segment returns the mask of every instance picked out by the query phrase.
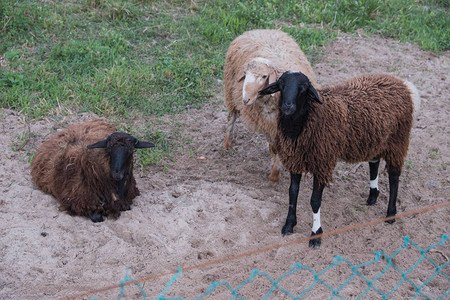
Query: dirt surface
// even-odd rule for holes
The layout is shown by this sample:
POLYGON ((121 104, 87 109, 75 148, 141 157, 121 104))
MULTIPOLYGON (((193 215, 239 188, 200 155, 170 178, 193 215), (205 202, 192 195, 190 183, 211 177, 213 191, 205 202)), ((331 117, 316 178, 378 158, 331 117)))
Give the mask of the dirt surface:
MULTIPOLYGON (((173 275, 162 275, 175 271, 176 267, 199 266, 191 270, 185 270, 164 296, 193 299, 203 293, 212 281, 225 281, 235 288, 249 277, 253 268, 263 271, 275 279, 288 272, 294 263, 301 263, 318 272, 329 266, 336 255, 346 258, 356 265, 372 260, 376 251, 383 251, 390 256, 402 245, 404 235, 423 248, 439 242, 442 235, 450 232, 450 207, 434 210, 400 219, 392 225, 381 223, 324 238, 319 250, 310 250, 306 241, 203 266, 197 265, 308 237, 311 230, 312 215, 309 200, 312 187, 311 175, 303 176, 299 198, 298 223, 292 235, 284 237, 280 233, 287 213, 289 174, 285 170, 278 185, 271 184, 268 179, 270 160, 266 142, 262 136, 249 132, 241 121, 237 122, 233 149, 225 152, 222 146, 227 114, 221 93, 201 110, 193 110, 155 125, 155 129, 166 130, 176 119, 182 134, 192 141, 166 168, 154 166, 135 173, 141 193, 131 210, 126 212, 118 219, 95 224, 86 218, 70 216, 59 209, 55 199, 39 190, 31 184, 29 157, 47 137, 68 124, 94 118, 93 113, 30 121, 16 111, 0 110, 0 299, 54 299, 86 292, 117 284, 124 279, 126 270, 133 279, 152 278, 141 283, 148 299, 153 299, 160 295, 173 275)), ((332 84, 365 73, 389 73, 409 80, 419 88, 422 99, 422 107, 412 132, 410 149, 400 181, 398 214, 449 201, 450 188, 449 179, 450 52, 438 55, 420 50, 417 46, 383 39, 344 36, 322 49, 314 67, 320 85, 332 84)), ((322 208, 322 225, 325 232, 383 218, 387 211, 388 178, 382 161, 379 187, 382 191, 376 205, 370 208, 364 204, 369 190, 368 164, 338 164, 334 174, 335 182, 324 190, 322 208)), ((259 277, 239 290, 239 295, 248 299, 260 299, 274 286, 266 277, 259 277)), ((279 285, 294 294, 299 294, 315 280, 308 271, 301 271, 287 278, 279 285)), ((432 299, 440 298, 449 287, 449 281, 439 275, 420 290, 432 299)), ((351 273, 344 264, 327 272, 321 278, 336 289, 351 273)), ((386 293, 402 280, 401 275, 391 269, 376 282, 376 287, 386 293)), ((423 262, 409 274, 415 284, 421 285, 434 273, 429 262, 423 262)), ((419 257, 414 249, 404 249, 394 262, 403 270, 410 268, 419 257)), ((354 278, 340 293, 347 299, 355 299, 368 285, 354 278)), ((449 243, 426 254, 438 265, 445 264, 450 256, 449 243)), ((326 299, 332 296, 330 290, 318 283, 303 299, 326 299)), ((405 282, 391 296, 392 300, 412 298, 415 293, 411 284, 405 282)), ((85 295, 77 298, 116 299, 121 290, 117 287, 110 290, 85 295)), ((231 299, 233 294, 222 285, 205 299, 231 299)), ((137 287, 132 285, 125 288, 125 295, 120 299, 143 299, 137 287)), ((387 265, 382 264, 364 269, 364 275, 372 279, 387 265)), ((288 299, 282 292, 276 291, 268 299, 288 299)), ((363 299, 382 299, 372 289, 363 299)), ((448 265, 444 271, 450 274, 448 265)))

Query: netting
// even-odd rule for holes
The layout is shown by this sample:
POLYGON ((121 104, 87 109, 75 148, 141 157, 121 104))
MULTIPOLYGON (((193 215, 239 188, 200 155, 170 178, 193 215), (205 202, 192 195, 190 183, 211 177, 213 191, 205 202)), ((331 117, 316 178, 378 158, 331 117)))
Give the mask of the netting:
MULTIPOLYGON (((448 235, 444 234, 439 242, 423 249, 411 240, 408 236, 404 237, 404 243, 391 256, 382 251, 375 252, 372 260, 359 264, 354 264, 348 259, 338 256, 334 258, 330 264, 319 272, 315 272, 311 267, 298 263, 291 266, 290 270, 276 279, 265 272, 254 269, 247 279, 235 287, 224 281, 211 282, 206 291, 192 299, 199 300, 211 295, 220 288, 222 296, 225 290, 229 299, 247 299, 244 294, 255 282, 262 279, 269 282, 269 290, 259 299, 269 299, 269 297, 281 297, 285 299, 310 299, 311 297, 321 299, 399 299, 399 296, 403 299, 449 299, 450 290, 449 261, 448 257, 442 251, 437 249, 440 246, 448 247, 448 235), (292 282, 296 282, 298 286, 290 290, 285 286, 293 286, 292 282), (389 272, 389 280, 382 278, 389 272), (437 284, 440 294, 436 297, 437 284), (415 272, 421 271, 419 277, 415 272), (340 275, 336 282, 336 274, 340 275), (393 282, 393 277, 399 279, 393 282), (290 280, 291 284, 285 284, 290 280), (431 255, 435 255, 434 260, 431 255), (433 296, 429 295, 433 291, 433 296)), ((174 294, 172 287, 182 275, 182 269, 178 268, 176 273, 166 285, 162 292, 156 299, 161 300, 186 300, 181 297, 166 296, 166 294, 174 294)), ((127 286, 132 283, 137 286, 141 294, 142 299, 148 299, 143 287, 129 276, 127 270, 124 278, 120 283, 119 299, 125 296, 127 286)))

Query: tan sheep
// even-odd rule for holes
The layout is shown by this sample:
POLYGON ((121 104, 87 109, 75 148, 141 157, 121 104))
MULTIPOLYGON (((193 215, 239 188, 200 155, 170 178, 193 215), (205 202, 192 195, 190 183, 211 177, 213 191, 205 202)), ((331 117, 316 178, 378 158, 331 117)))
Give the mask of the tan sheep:
POLYGON ((277 80, 284 71, 300 71, 308 76, 313 84, 315 83, 315 76, 311 66, 306 57, 296 42, 287 34, 278 30, 254 30, 245 32, 234 40, 227 51, 224 69, 224 81, 225 105, 229 111, 224 143, 224 148, 229 149, 232 145, 234 123, 240 114, 244 122, 251 130, 264 134, 268 142, 272 160, 272 168, 269 179, 274 182, 278 182, 280 175, 281 164, 273 144, 277 132, 278 108, 279 94, 268 95, 264 96, 258 95, 258 91, 277 80))

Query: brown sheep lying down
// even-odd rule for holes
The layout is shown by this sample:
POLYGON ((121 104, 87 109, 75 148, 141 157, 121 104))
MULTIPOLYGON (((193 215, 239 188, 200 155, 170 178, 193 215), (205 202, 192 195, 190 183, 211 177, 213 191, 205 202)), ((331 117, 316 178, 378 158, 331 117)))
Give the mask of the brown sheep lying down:
POLYGON ((155 147, 152 143, 140 141, 134 136, 128 133, 118 132, 116 128, 104 120, 98 119, 91 121, 73 125, 57 133, 43 143, 37 152, 31 164, 31 177, 34 184, 41 190, 54 196, 64 210, 71 214, 89 217, 94 222, 102 222, 104 216, 120 217, 120 211, 129 210, 133 200, 139 193, 133 174, 133 149, 155 147))

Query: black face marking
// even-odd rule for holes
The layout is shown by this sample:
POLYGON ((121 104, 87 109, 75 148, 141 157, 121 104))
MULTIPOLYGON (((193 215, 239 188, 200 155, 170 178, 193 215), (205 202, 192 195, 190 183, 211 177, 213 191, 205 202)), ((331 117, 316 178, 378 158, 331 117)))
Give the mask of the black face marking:
POLYGON ((118 181, 123 180, 126 174, 126 168, 128 164, 128 162, 132 155, 132 151, 130 154, 129 148, 125 146, 118 146, 120 147, 115 146, 117 147, 112 147, 110 150, 111 157, 110 164, 110 168, 111 176, 114 180, 118 181))
POLYGON ((113 180, 118 181, 125 179, 127 174, 127 167, 132 156, 135 148, 145 148, 154 147, 155 145, 149 142, 139 141, 134 135, 126 133, 120 132, 114 132, 109 135, 105 140, 102 140, 88 146, 86 147, 89 149, 99 148, 103 148, 107 150, 110 154, 110 174, 113 180))
POLYGON ((280 100, 279 104, 280 116, 279 125, 284 135, 290 138, 296 138, 302 131, 307 121, 310 107, 310 102, 315 101, 321 104, 322 103, 317 92, 309 80, 307 76, 300 72, 287 71, 275 82, 269 85, 258 93, 263 95, 280 92, 280 100))

